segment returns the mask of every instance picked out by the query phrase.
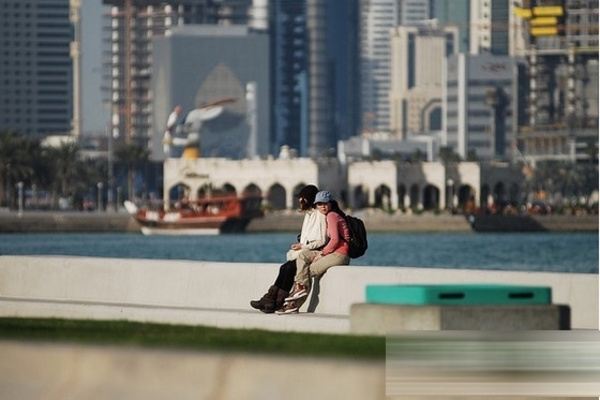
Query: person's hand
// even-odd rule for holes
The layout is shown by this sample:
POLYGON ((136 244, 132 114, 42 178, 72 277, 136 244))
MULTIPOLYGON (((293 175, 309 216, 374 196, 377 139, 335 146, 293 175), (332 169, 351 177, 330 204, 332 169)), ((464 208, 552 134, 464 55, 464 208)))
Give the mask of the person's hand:
POLYGON ((295 243, 291 245, 291 249, 294 250, 300 250, 302 247, 302 245, 298 243, 295 243))

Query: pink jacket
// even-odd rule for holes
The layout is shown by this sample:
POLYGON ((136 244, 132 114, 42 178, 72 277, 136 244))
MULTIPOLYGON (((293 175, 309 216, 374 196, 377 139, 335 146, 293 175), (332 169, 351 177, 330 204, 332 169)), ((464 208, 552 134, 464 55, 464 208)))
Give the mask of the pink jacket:
POLYGON ((327 234, 329 241, 326 246, 322 250, 322 254, 325 255, 336 252, 341 254, 348 255, 348 242, 350 238, 349 230, 345 219, 335 211, 330 211, 327 215, 327 234))

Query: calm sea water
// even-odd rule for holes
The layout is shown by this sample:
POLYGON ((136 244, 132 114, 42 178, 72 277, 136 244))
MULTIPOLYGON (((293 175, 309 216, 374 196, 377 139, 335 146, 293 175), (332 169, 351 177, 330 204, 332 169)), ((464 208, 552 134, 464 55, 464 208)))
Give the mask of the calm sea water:
MULTIPOLYGON (((352 261, 350 265, 422 267, 473 269, 543 271, 587 273, 598 273, 599 261, 599 233, 587 233, 512 233, 486 234, 464 233, 370 233, 369 238, 369 248, 366 255, 352 261)), ((0 234, 0 255, 70 255, 100 257, 196 260, 203 261, 279 263, 284 261, 285 253, 295 238, 294 234, 284 233, 256 234, 252 233, 215 236, 144 236, 140 234, 0 234)))

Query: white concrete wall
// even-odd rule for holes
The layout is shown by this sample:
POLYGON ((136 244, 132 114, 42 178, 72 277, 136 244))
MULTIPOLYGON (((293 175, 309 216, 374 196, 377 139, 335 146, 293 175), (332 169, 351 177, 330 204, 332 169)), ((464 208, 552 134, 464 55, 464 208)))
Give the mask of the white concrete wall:
POLYGON ((0 256, 0 316, 15 316, 108 319, 118 319, 211 325, 223 327, 261 327, 267 329, 348 333, 350 304, 365 302, 365 288, 367 284, 490 283, 525 285, 551 286, 554 304, 568 304, 572 309, 572 329, 598 329, 598 275, 581 274, 388 267, 334 267, 327 273, 313 292, 319 296, 306 302, 302 311, 316 307, 315 314, 299 318, 263 314, 250 308, 249 301, 261 297, 273 282, 278 272, 279 264, 252 264, 205 262, 174 260, 144 260, 78 257, 0 256))
POLYGON ((185 350, 147 349, 123 346, 103 346, 29 342, 0 342, 0 399, 5 400, 97 400, 116 399, 139 400, 191 400, 206 399, 217 400, 312 399, 385 400, 385 363, 381 361, 360 361, 343 359, 250 354, 241 354, 229 352, 204 352, 185 350))

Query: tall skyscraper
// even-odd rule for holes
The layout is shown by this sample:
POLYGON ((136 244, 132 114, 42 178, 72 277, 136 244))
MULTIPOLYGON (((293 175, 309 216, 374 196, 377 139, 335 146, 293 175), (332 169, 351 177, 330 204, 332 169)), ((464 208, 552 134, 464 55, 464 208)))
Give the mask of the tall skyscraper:
POLYGON ((327 2, 327 30, 329 61, 331 68, 333 101, 334 131, 338 140, 346 139, 359 133, 361 120, 360 115, 360 80, 359 57, 359 35, 360 31, 359 18, 359 0, 337 0, 327 2))
POLYGON ((271 2, 270 9, 270 24, 272 68, 272 104, 271 108, 273 132, 271 153, 276 154, 281 146, 286 145, 297 150, 299 154, 305 156, 308 151, 308 106, 309 102, 308 67, 309 54, 307 39, 306 14, 306 2, 294 0, 288 1, 279 0, 271 2))
POLYGON ((470 54, 480 54, 509 55, 509 19, 510 1, 504 0, 488 0, 486 1, 471 1, 470 16, 470 54))
POLYGON ((520 75, 527 83, 521 87, 519 101, 524 106, 517 109, 519 116, 517 143, 520 153, 532 163, 543 160, 589 160, 589 145, 598 145, 598 47, 599 43, 598 12, 598 0, 559 0, 551 1, 531 0, 514 9, 522 26, 525 44, 522 54, 525 58, 525 66, 520 69, 520 75))
POLYGON ((391 30, 399 25, 406 26, 424 24, 430 17, 429 0, 360 0, 360 57, 361 79, 362 127, 363 131, 371 132, 380 131, 389 131, 390 127, 391 56, 391 30))
POLYGON ((77 57, 78 45, 75 41, 75 29, 70 17, 76 18, 79 13, 79 2, 71 0, 38 0, 34 1, 4 0, 0 4, 0 36, 1 40, 0 73, 0 130, 10 130, 17 131, 29 136, 41 138, 51 135, 79 134, 79 120, 78 95, 75 91, 74 78, 74 57, 77 57))
POLYGON ((273 82, 272 88, 273 152, 277 153, 281 146, 286 145, 297 150, 299 155, 315 157, 330 153, 336 146, 337 140, 347 138, 357 132, 359 124, 357 70, 358 48, 358 0, 338 0, 325 2, 310 0, 275 0, 270 2, 270 32, 272 44, 273 82))
POLYGON ((448 27, 456 27, 459 31, 459 36, 457 44, 457 50, 461 53, 467 53, 469 50, 470 14, 470 0, 431 0, 431 18, 436 20, 437 25, 439 28, 448 27))
POLYGON ((391 99, 391 132, 400 140, 406 139, 409 133, 414 134, 442 130, 442 96, 444 83, 443 78, 443 69, 445 65, 445 57, 457 53, 456 46, 458 38, 458 28, 447 27, 443 29, 439 29, 434 26, 400 26, 392 29, 392 67, 390 95, 391 99))
POLYGON ((483 159, 509 156, 512 148, 513 132, 514 105, 511 100, 514 84, 514 62, 509 56, 471 55, 462 53, 447 57, 444 72, 444 92, 443 97, 445 113, 442 144, 451 148, 464 159, 468 159, 471 154, 483 159))

